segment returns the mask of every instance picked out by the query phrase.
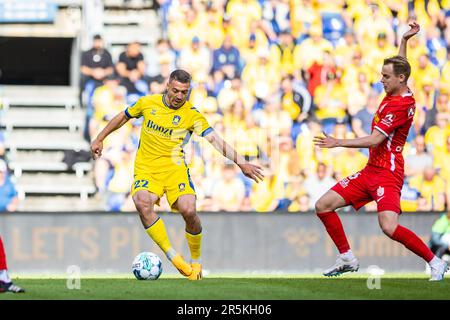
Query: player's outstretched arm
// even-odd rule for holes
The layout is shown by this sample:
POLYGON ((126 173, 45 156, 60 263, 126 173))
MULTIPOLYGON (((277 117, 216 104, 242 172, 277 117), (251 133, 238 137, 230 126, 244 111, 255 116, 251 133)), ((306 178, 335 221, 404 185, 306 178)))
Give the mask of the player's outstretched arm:
POLYGON ((401 56, 405 58, 407 58, 407 41, 413 36, 417 34, 420 30, 420 26, 417 22, 413 21, 414 22, 409 23, 410 29, 403 34, 400 44, 399 49, 399 56, 401 56))
POLYGON ((239 154, 227 143, 214 131, 212 131, 204 137, 204 138, 213 145, 215 149, 222 153, 225 157, 237 164, 246 177, 253 179, 256 183, 263 180, 264 176, 262 173, 262 167, 252 164, 247 161, 239 154))
POLYGON ((113 118, 108 123, 105 127, 97 136, 91 143, 91 150, 92 156, 94 160, 98 159, 102 155, 103 143, 104 139, 111 133, 124 125, 129 119, 126 115, 124 111, 122 111, 113 118))
POLYGON ((371 135, 363 137, 352 139, 337 139, 323 132, 323 136, 315 136, 313 140, 314 144, 322 148, 346 147, 349 148, 368 148, 376 146, 385 140, 386 136, 379 131, 375 129, 371 135))

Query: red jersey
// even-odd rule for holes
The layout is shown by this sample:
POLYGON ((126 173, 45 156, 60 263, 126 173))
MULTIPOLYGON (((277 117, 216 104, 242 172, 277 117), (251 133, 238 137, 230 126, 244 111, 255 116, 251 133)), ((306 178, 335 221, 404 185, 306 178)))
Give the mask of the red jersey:
POLYGON ((402 153, 413 119, 415 112, 415 100, 411 91, 401 96, 386 96, 380 104, 372 122, 372 130, 378 130, 387 137, 384 141, 377 146, 370 149, 370 153, 368 165, 385 168, 393 172, 395 176, 403 181, 404 173, 404 161, 402 153))

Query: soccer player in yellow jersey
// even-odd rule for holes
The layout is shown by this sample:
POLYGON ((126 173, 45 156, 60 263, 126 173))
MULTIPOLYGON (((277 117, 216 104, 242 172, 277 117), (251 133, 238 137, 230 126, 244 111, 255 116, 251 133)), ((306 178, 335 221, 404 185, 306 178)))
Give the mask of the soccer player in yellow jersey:
POLYGON ((148 235, 156 242, 179 272, 191 280, 200 280, 202 276, 202 268, 200 261, 202 230, 200 219, 196 213, 196 199, 194 187, 189 175, 189 170, 185 162, 183 148, 193 132, 203 137, 227 158, 235 162, 246 176, 256 181, 262 180, 263 175, 260 167, 249 163, 219 136, 209 125, 206 119, 187 100, 190 87, 191 75, 183 70, 176 70, 171 73, 165 94, 155 94, 142 97, 133 105, 116 115, 97 136, 92 142, 91 149, 94 159, 100 158, 102 152, 104 139, 112 132, 124 125, 129 119, 134 118, 144 117, 141 133, 140 143, 137 151, 134 169, 134 182, 131 188, 133 201, 148 235), (172 209, 179 211, 185 220, 186 226, 186 236, 191 255, 191 263, 187 263, 182 256, 173 249, 167 234, 163 220, 154 212, 154 205, 158 203, 164 192, 172 209))

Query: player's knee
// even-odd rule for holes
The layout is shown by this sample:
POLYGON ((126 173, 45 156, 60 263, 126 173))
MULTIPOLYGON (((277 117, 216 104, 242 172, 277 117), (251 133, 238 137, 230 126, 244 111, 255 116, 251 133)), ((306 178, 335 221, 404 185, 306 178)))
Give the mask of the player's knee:
POLYGON ((150 211, 151 205, 150 201, 149 201, 143 197, 136 196, 138 197, 133 198, 137 211, 141 214, 143 214, 150 211))
POLYGON ((196 215, 196 211, 195 207, 190 206, 186 206, 179 209, 185 220, 188 221, 195 219, 196 215))
POLYGON ((397 225, 387 222, 380 222, 380 226, 384 234, 388 236, 388 237, 392 237, 392 236, 394 233, 397 226, 397 225))
POLYGON ((327 200, 322 197, 320 199, 315 202, 315 208, 316 214, 332 211, 334 209, 332 209, 330 204, 327 200))

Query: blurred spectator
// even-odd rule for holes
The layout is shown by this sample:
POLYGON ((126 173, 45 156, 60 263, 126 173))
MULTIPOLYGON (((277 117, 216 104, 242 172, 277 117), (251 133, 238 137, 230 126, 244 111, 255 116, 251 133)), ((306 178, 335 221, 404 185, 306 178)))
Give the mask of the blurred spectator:
POLYGON ((425 168, 432 167, 433 165, 433 158, 427 151, 424 137, 421 134, 414 139, 414 148, 413 153, 406 156, 405 159, 405 177, 420 175, 424 173, 425 168))
POLYGON ((424 169, 423 174, 416 175, 410 179, 409 185, 417 190, 425 200, 431 211, 443 211, 445 208, 445 182, 442 178, 437 175, 434 167, 431 166, 424 169))
POLYGON ((155 48, 155 53, 153 59, 150 61, 148 61, 148 71, 149 69, 148 75, 153 78, 154 76, 162 73, 161 64, 167 65, 168 70, 175 70, 176 66, 176 61, 177 57, 175 52, 172 48, 169 40, 161 38, 157 42, 155 48))
POLYGON ((290 24, 289 17, 290 12, 289 1, 279 0, 272 0, 270 1, 264 1, 262 5, 262 10, 263 8, 262 14, 264 20, 269 22, 271 29, 278 35, 289 28, 290 28, 290 24))
POLYGON ((189 47, 181 50, 179 57, 178 64, 179 68, 184 69, 191 74, 194 81, 199 77, 205 76, 209 74, 211 62, 209 50, 202 44, 200 39, 198 36, 194 36, 189 47))
POLYGON ((229 17, 232 17, 231 21, 232 27, 239 31, 239 32, 233 42, 238 48, 243 47, 250 35, 250 26, 253 21, 260 21, 262 17, 262 9, 260 5, 257 0, 229 0, 226 7, 226 12, 229 17))
POLYGON ((278 41, 273 44, 270 49, 271 59, 274 64, 278 65, 282 76, 293 75, 295 74, 294 63, 294 55, 295 43, 292 35, 289 30, 282 30, 279 35, 278 41))
POLYGON ((281 102, 278 96, 271 96, 266 101, 264 109, 259 112, 256 116, 259 121, 259 126, 267 131, 268 134, 273 137, 278 136, 290 136, 293 121, 291 117, 287 111, 281 109, 281 102))
POLYGON ((18 197, 17 191, 8 174, 8 169, 5 161, 0 159, 0 211, 16 211, 19 202, 18 197))
POLYGON ((281 81, 281 99, 282 109, 289 113, 293 121, 300 123, 304 121, 308 117, 308 113, 311 107, 311 97, 309 93, 306 88, 297 82, 294 83, 294 77, 291 75, 286 75, 281 81))
POLYGON ((429 128, 425 134, 425 141, 427 148, 436 158, 440 153, 445 152, 446 146, 446 139, 450 134, 450 127, 449 120, 445 114, 441 113, 437 113, 436 118, 436 125, 429 128))
POLYGON ((276 66, 271 63, 269 57, 269 50, 266 48, 260 48, 257 53, 258 59, 258 63, 254 64, 249 64, 244 67, 242 74, 242 78, 254 96, 262 100, 266 99, 267 97, 276 92, 279 86, 280 80, 280 75, 279 71, 276 66))
MULTIPOLYGON (((450 45, 448 42, 447 44, 447 58, 445 63, 442 68, 441 73, 441 79, 440 77, 441 86, 446 92, 450 92, 450 45)), ((449 23, 450 21, 450 14, 449 16, 449 23)), ((450 30, 450 26, 449 25, 448 30, 450 30)))
POLYGON ((442 215, 433 223, 431 231, 431 235, 429 243, 429 246, 433 253, 440 258, 445 254, 450 254, 450 213, 442 215))
MULTIPOLYGON (((430 84, 436 87, 439 81, 440 75, 439 69, 430 62, 428 54, 421 54, 418 58, 418 63, 416 67, 411 74, 414 81, 414 86, 417 90, 421 90, 425 84, 430 84)), ((434 106, 432 105, 427 105, 427 108, 430 109, 434 106)))
POLYGON ((325 50, 323 53, 321 62, 316 62, 318 61, 313 62, 311 66, 304 72, 306 80, 308 84, 307 86, 308 90, 313 97, 315 96, 316 92, 315 92, 317 87, 325 83, 329 74, 333 74, 336 76, 337 71, 334 59, 330 51, 325 50))
POLYGON ((104 46, 103 38, 99 35, 95 35, 93 38, 93 44, 91 49, 82 53, 80 70, 81 72, 81 89, 85 94, 85 103, 89 102, 94 90, 103 84, 103 80, 114 72, 112 57, 108 50, 104 46))
POLYGON ((108 192, 107 209, 111 211, 120 211, 125 202, 126 199, 130 193, 130 187, 134 179, 133 175, 128 174, 133 171, 134 161, 134 151, 128 143, 124 149, 119 158, 112 163, 113 167, 113 173, 108 185, 108 192))
POLYGON ((221 111, 224 112, 228 111, 230 108, 238 99, 242 101, 246 110, 250 112, 255 102, 255 98, 252 94, 248 87, 243 84, 241 78, 236 76, 233 79, 225 81, 223 88, 219 92, 217 98, 218 103, 221 111))
POLYGON ((138 42, 133 42, 127 45, 126 50, 119 55, 119 59, 116 65, 117 72, 121 78, 121 83, 127 90, 127 96, 133 95, 132 102, 137 101, 138 97, 149 93, 148 83, 148 78, 146 75, 146 67, 143 54, 141 52, 141 44, 138 42))
POLYGON ((212 207, 213 211, 239 211, 241 207, 244 197, 244 185, 242 181, 237 177, 236 166, 232 163, 227 163, 223 168, 222 179, 215 184, 212 195, 212 207))
POLYGON ((0 131, 0 159, 4 159, 5 157, 6 148, 5 143, 5 136, 3 131, 4 130, 0 131))
POLYGON ((150 93, 153 94, 163 93, 167 86, 167 82, 169 78, 170 74, 173 70, 170 65, 170 61, 168 60, 164 57, 160 57, 159 64, 160 65, 158 74, 149 78, 150 88, 150 93))
POLYGON ((310 28, 314 24, 321 20, 320 13, 316 10, 314 1, 310 0, 295 0, 291 6, 290 17, 290 26, 292 29, 292 33, 295 39, 300 43, 309 33, 310 28))
MULTIPOLYGON (((325 52, 329 52, 333 51, 333 45, 327 40, 323 38, 321 27, 318 25, 313 25, 309 30, 309 37, 300 43, 296 45, 294 52, 294 64, 295 70, 300 70, 304 73, 315 63, 318 65, 324 65, 324 56, 325 52)), ((311 94, 314 95, 314 92, 310 90, 311 94)))
POLYGON ((308 118, 312 103, 312 98, 310 94, 304 85, 298 81, 295 81, 294 76, 289 74, 282 79, 280 88, 281 90, 281 105, 283 110, 287 111, 290 115, 293 121, 293 125, 291 133, 291 136, 294 142, 300 132, 300 128, 303 122, 308 118))
POLYGON ((329 176, 327 166, 323 163, 318 163, 316 173, 312 173, 309 177, 307 177, 304 183, 304 187, 309 197, 309 209, 314 210, 315 202, 329 189, 336 183, 336 180, 329 176))
POLYGON ((284 187, 282 181, 278 177, 276 173, 271 168, 265 167, 264 170, 265 177, 264 180, 258 183, 254 183, 252 186, 252 190, 250 195, 250 199, 251 205, 254 210, 258 212, 268 212, 275 211, 279 205, 281 199, 285 197, 284 191, 284 187))
POLYGON ((119 85, 120 79, 112 74, 104 79, 104 84, 96 89, 93 94, 93 114, 91 119, 89 119, 89 131, 90 137, 95 136, 95 133, 102 129, 110 119, 122 110, 126 102, 125 98, 126 94, 126 89, 119 85))
POLYGON ((220 69, 228 79, 232 79, 240 75, 241 71, 240 60, 240 53, 238 49, 232 45, 232 39, 230 35, 226 35, 222 44, 221 47, 213 51, 213 57, 212 68, 211 72, 214 72, 220 69))
POLYGON ((321 122, 324 127, 325 132, 330 133, 337 122, 342 122, 347 119, 346 114, 348 100, 346 91, 342 84, 334 73, 330 72, 326 76, 326 82, 323 84, 318 86, 315 93, 314 100, 317 107, 315 110, 315 115, 321 122))
POLYGON ((360 170, 364 168, 368 161, 368 157, 361 152, 355 148, 347 148, 336 155, 333 159, 333 164, 334 178, 339 181, 344 178, 349 176, 355 172, 360 170))
POLYGON ((375 114, 378 109, 378 104, 379 100, 378 96, 375 91, 371 90, 368 96, 367 103, 366 107, 358 111, 354 117, 352 117, 352 121, 351 123, 353 132, 355 133, 356 137, 361 137, 370 135, 372 130, 371 127, 373 118, 375 114))
MULTIPOLYGON (((365 53, 365 62, 372 67, 372 72, 379 76, 380 68, 383 64, 383 60, 388 57, 394 56, 398 53, 397 50, 391 41, 388 40, 389 35, 385 32, 379 32, 377 36, 375 45, 371 47, 369 51, 365 53)), ((371 30, 370 33, 373 34, 374 30, 371 30)))

